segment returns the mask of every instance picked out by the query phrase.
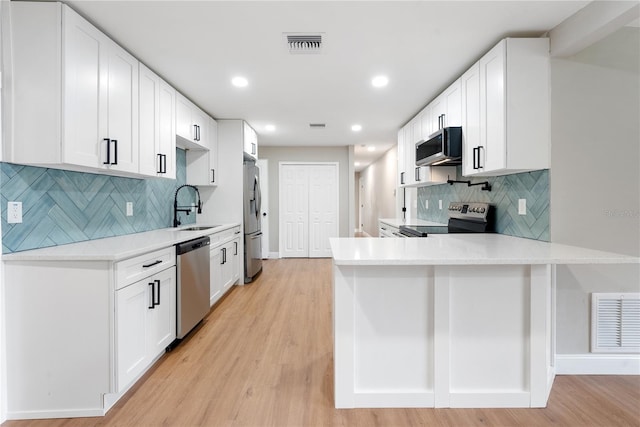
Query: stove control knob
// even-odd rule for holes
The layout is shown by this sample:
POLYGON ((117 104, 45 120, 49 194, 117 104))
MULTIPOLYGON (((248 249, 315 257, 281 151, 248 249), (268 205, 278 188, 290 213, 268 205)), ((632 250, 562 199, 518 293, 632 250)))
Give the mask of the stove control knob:
POLYGON ((483 207, 481 208, 480 209, 480 213, 484 213, 486 209, 483 207))

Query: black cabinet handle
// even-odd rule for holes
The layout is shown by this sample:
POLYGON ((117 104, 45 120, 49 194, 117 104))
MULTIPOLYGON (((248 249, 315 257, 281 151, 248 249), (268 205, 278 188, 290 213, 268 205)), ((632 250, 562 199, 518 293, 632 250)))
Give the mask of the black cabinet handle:
POLYGON ((162 154, 158 154, 159 160, 159 167, 157 173, 167 173, 166 166, 166 155, 162 154))
POLYGON ((240 234, 240 233, 239 229, 237 232, 236 230, 234 234, 240 234))
POLYGON ((201 131, 200 133, 201 128, 198 124, 197 126, 197 140, 200 141, 201 139, 201 131))
POLYGON ((474 147, 473 150, 473 168, 474 170, 478 169, 477 164, 477 158, 476 153, 478 149, 478 147, 474 147))
POLYGON ((117 165, 118 163, 118 141, 114 139, 114 140, 111 141, 114 143, 114 162, 110 163, 113 165, 117 165))
POLYGON ((102 163, 107 165, 110 164, 110 141, 112 141, 108 138, 105 138, 102 140, 106 142, 106 151, 107 155, 106 156, 106 161, 102 163))
POLYGON ((215 169, 211 169, 212 173, 212 178, 211 182, 214 183, 215 183, 215 169))
POLYGON ((405 184, 405 182, 404 178, 405 172, 401 172, 400 176, 401 180, 401 184, 405 184))
POLYGON ((234 255, 238 255, 238 243, 236 242, 234 242, 234 255))
POLYGON ((162 260, 157 260, 149 264, 143 265, 143 268, 146 268, 154 266, 163 262, 162 260))
POLYGON ((478 146, 478 169, 484 168, 484 167, 481 163, 481 157, 480 152, 485 148, 482 146, 478 146))
POLYGON ((160 300, 161 296, 160 295, 161 283, 159 279, 154 280, 154 282, 157 286, 157 302, 155 301, 155 297, 153 302, 154 306, 156 305, 160 305, 160 300))
POLYGON ((149 307, 148 305, 148 309, 154 309, 155 307, 155 283, 153 282, 151 282, 147 284, 150 286, 151 286, 151 302, 149 307))
POLYGON ((416 182, 419 182, 420 180, 420 167, 416 167, 415 170, 415 178, 416 182))
POLYGON ((225 252, 226 252, 225 248, 222 248, 220 249, 221 253, 221 260, 220 264, 224 264, 225 262, 225 252))

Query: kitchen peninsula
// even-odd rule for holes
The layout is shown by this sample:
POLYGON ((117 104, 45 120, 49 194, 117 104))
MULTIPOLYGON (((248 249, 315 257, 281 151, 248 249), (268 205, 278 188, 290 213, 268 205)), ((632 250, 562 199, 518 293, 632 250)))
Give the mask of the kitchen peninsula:
POLYGON ((639 258, 576 247, 495 234, 441 234, 423 238, 371 239, 331 238, 333 261, 335 407, 340 408, 405 407, 545 407, 555 375, 554 363, 555 305, 555 264, 609 264, 640 263, 639 258))

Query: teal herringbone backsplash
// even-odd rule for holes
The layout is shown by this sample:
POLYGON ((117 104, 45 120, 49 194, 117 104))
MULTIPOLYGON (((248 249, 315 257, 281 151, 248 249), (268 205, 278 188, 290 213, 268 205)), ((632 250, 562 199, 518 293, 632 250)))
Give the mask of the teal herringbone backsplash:
MULTIPOLYGON (((177 164, 176 179, 136 179, 27 166, 0 162, 0 190, 2 209, 2 239, 3 253, 7 253, 158 229, 172 226, 173 200, 176 188, 186 182, 186 155, 184 150, 176 149, 177 164), (23 209, 23 224, 7 224, 7 201, 21 201, 23 209), (134 216, 126 217, 126 202, 132 202, 134 216)), ((186 189, 180 192, 181 204, 189 204, 196 198, 186 189)), ((195 215, 181 216, 183 224, 195 222, 195 215)))
MULTIPOLYGON (((447 208, 450 202, 485 202, 493 204, 496 209, 496 229, 497 233, 546 241, 550 240, 549 219, 549 175, 548 170, 540 170, 497 177, 479 178, 471 179, 472 183, 477 182, 488 181, 492 186, 492 191, 482 191, 479 186, 469 187, 465 184, 445 184, 418 188, 418 218, 445 223, 449 220, 447 208), (527 215, 518 215, 518 202, 521 198, 527 200, 527 215), (438 209, 438 200, 443 202, 443 210, 438 209), (429 200, 429 209, 425 209, 425 200, 429 200)), ((459 180, 470 180, 461 176, 460 166, 457 173, 459 180)))

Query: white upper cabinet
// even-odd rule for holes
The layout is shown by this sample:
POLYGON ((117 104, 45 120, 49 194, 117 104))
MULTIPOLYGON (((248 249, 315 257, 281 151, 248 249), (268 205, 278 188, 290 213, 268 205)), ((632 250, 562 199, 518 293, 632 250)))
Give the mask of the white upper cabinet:
POLYGON ((208 151, 188 150, 186 154, 187 168, 187 183, 192 185, 203 186, 215 186, 219 184, 218 161, 218 151, 217 122, 212 118, 207 116, 207 121, 206 125, 208 138, 208 151))
POLYGON ((244 122, 243 127, 244 152, 245 156, 250 158, 257 159, 258 157, 258 145, 257 134, 254 129, 249 126, 248 123, 244 122))
POLYGON ((6 159, 12 162, 78 170, 88 170, 119 175, 138 174, 138 61, 68 7, 59 3, 38 3, 17 2, 11 4, 12 38, 11 64, 13 69, 11 92, 13 100, 12 118, 13 136, 5 145, 6 159))
POLYGON ((178 145, 188 149, 208 149, 208 128, 209 124, 207 115, 194 104, 181 94, 177 92, 176 111, 176 133, 178 137, 178 145))
POLYGON ((406 183, 406 159, 405 152, 406 148, 404 138, 404 128, 398 129, 397 144, 397 159, 398 163, 397 170, 398 175, 397 178, 397 186, 404 186, 406 183))
POLYGON ((175 107, 176 91, 145 66, 140 63, 139 80, 139 162, 140 174, 175 179, 176 174, 175 165, 175 107))
POLYGON ((525 39, 508 38, 499 43, 478 61, 462 78, 463 142, 463 175, 493 176, 548 168, 550 139, 549 40, 545 38, 525 39))
POLYGON ((458 79, 429 104, 430 114, 430 129, 425 139, 431 134, 445 127, 461 126, 461 114, 462 110, 460 80, 458 79))

